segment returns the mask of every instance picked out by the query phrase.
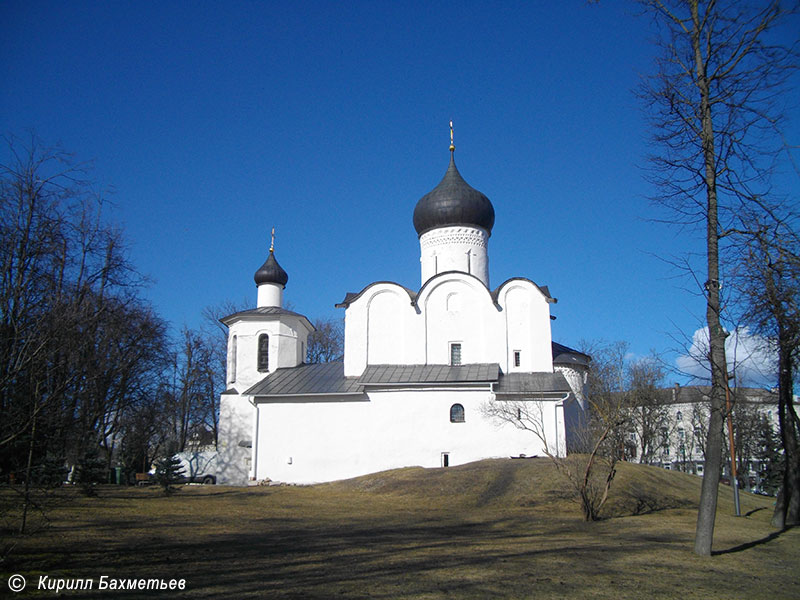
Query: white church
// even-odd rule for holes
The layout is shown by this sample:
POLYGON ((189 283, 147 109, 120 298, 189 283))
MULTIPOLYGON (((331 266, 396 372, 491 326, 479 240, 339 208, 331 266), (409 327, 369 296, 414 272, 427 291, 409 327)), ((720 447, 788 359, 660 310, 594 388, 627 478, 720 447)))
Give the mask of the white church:
POLYGON ((441 182, 418 201, 412 218, 420 243, 421 282, 417 291, 389 281, 372 282, 357 293, 348 293, 337 306, 345 310, 345 343, 343 360, 320 364, 305 364, 307 338, 314 328, 306 317, 282 307, 282 296, 289 277, 276 261, 273 246, 265 263, 256 271, 257 307, 221 319, 229 329, 227 387, 220 401, 218 482, 237 485, 259 482, 312 483, 331 481, 405 466, 446 467, 487 458, 544 455, 543 442, 532 433, 487 417, 486 403, 540 402, 548 448, 565 454, 572 425, 578 422, 585 407, 583 390, 590 357, 551 341, 550 305, 556 302, 547 288, 523 277, 512 278, 494 288, 490 287, 488 245, 496 216, 490 199, 466 183, 455 166, 451 130, 450 163, 441 182))

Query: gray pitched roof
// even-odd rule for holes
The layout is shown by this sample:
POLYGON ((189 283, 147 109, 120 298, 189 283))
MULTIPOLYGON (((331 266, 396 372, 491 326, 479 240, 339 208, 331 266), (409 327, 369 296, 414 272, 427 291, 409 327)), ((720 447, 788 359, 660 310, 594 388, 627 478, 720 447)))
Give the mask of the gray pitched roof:
POLYGON ((575 364, 588 366, 591 359, 589 355, 571 348, 555 342, 551 342, 553 360, 554 364, 575 364))
POLYGON ((384 385, 464 383, 496 382, 499 376, 500 370, 498 363, 472 364, 455 366, 445 365, 369 365, 359 379, 363 385, 384 385))
POLYGON ((279 316, 293 316, 305 321, 313 330, 313 327, 308 319, 302 314, 279 307, 258 307, 237 312, 220 319, 223 324, 228 325, 235 320, 241 318, 253 318, 279 316))
POLYGON ((257 396, 289 396, 331 394, 347 395, 363 393, 363 388, 359 383, 358 378, 344 377, 344 366, 342 360, 328 363, 310 364, 303 364, 296 367, 278 369, 244 392, 244 395, 257 396))
POLYGON ((372 387, 415 386, 419 385, 438 386, 480 384, 495 384, 494 389, 498 396, 509 395, 539 396, 545 394, 561 395, 571 391, 563 375, 559 373, 519 373, 503 374, 497 363, 459 365, 369 365, 360 377, 345 377, 343 360, 319 364, 305 364, 290 368, 278 369, 244 392, 245 395, 261 398, 288 399, 292 397, 313 396, 364 396, 365 389, 372 387))
POLYGON ((495 392, 498 396, 507 395, 523 395, 555 393, 560 394, 572 392, 570 387, 562 373, 558 372, 551 373, 541 372, 539 373, 510 373, 502 376, 495 388, 495 392))

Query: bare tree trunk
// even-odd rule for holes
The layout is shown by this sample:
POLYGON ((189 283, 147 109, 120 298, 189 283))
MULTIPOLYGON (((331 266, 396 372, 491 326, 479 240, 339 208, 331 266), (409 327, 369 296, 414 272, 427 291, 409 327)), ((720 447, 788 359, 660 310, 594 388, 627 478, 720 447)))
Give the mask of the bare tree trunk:
POLYGON ((716 160, 709 85, 703 53, 702 26, 698 12, 698 1, 692 1, 691 8, 693 29, 691 36, 695 62, 695 81, 700 95, 701 139, 705 171, 706 207, 706 240, 708 280, 705 285, 707 302, 706 317, 709 333, 709 357, 711 372, 711 412, 706 447, 706 456, 695 540, 695 552, 700 555, 710 556, 711 551, 717 503, 718 487, 721 471, 722 431, 724 412, 724 393, 727 376, 725 349, 726 334, 721 324, 720 313, 719 232, 716 174, 716 160))
POLYGON ((791 353, 792 349, 785 339, 785 330, 781 326, 779 333, 779 420, 782 442, 784 450, 784 476, 772 520, 773 526, 782 529, 786 527, 800 524, 800 447, 798 447, 798 418, 793 405, 793 385, 791 353))
POLYGON ((32 462, 35 442, 36 426, 36 416, 35 412, 32 418, 31 435, 28 452, 26 471, 26 478, 24 488, 24 494, 23 509, 19 533, 24 535, 27 521, 27 515, 30 504, 30 491, 32 471, 32 462))

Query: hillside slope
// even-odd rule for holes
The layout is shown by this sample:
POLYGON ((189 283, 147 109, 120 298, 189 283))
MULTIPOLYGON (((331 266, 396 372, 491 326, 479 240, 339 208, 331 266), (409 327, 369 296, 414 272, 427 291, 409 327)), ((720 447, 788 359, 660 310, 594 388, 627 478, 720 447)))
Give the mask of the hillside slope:
MULTIPOLYGON (((495 508, 524 506, 548 511, 556 510, 579 513, 574 488, 547 457, 530 459, 491 459, 448 468, 432 469, 412 467, 388 471, 323 485, 316 487, 344 492, 350 491, 404 498, 409 501, 450 502, 463 505, 495 508)), ((696 509, 700 493, 701 478, 693 475, 633 463, 619 462, 608 501, 602 513, 603 517, 629 516, 676 508, 696 509)), ((773 500, 742 493, 742 510, 762 509, 773 500)), ((731 487, 720 486, 720 504, 724 506, 731 487)))

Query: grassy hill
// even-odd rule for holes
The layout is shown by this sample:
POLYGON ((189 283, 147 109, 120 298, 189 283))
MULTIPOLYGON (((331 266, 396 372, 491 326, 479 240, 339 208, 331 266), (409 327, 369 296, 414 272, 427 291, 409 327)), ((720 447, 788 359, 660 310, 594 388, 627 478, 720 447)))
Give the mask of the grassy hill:
MULTIPOLYGON (((692 551, 700 478, 640 465, 620 464, 603 521, 585 524, 568 486, 547 459, 485 461, 446 469, 406 468, 318 486, 233 488, 189 485, 168 499, 153 488, 103 488, 98 499, 83 498, 73 490, 60 490, 49 512, 51 526, 21 541, 2 567, 4 577, 19 572, 31 580, 42 573, 54 577, 185 577, 187 598, 263 597, 270 598, 564 598, 800 598, 800 529, 777 533, 769 525, 773 499, 742 493, 743 518, 732 517, 731 488, 721 487, 713 557, 699 558, 692 551)), ((8 489, 0 490, 0 499, 9 506, 14 497, 8 489)), ((72 591, 66 597, 83 597, 72 591)))

